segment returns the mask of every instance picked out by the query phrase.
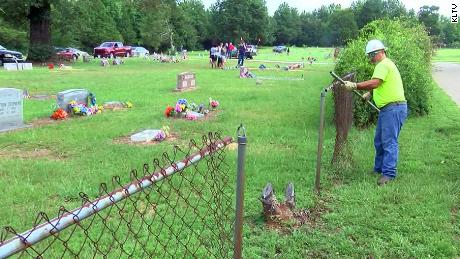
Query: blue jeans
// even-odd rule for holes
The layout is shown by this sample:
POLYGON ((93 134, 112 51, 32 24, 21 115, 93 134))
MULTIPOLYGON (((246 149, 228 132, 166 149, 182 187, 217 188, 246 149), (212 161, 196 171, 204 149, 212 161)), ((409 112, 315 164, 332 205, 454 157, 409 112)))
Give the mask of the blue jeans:
POLYGON ((374 140, 374 144, 376 152, 374 167, 374 172, 379 172, 383 175, 392 178, 396 177, 396 172, 398 157, 398 137, 403 124, 407 117, 407 104, 403 103, 401 104, 390 104, 381 109, 378 119, 374 140))
POLYGON ((238 64, 239 66, 243 66, 245 56, 246 55, 242 54, 243 55, 239 54, 238 59, 238 64))

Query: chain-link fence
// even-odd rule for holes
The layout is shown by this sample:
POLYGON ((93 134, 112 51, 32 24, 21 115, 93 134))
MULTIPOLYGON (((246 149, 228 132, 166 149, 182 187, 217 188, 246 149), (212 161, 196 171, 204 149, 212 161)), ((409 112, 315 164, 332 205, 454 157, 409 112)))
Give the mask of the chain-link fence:
POLYGON ((52 219, 44 213, 39 213, 36 224, 29 230, 19 234, 13 227, 4 227, 0 237, 0 258, 11 256, 42 258, 188 258, 225 258, 232 257, 232 235, 234 212, 231 199, 234 188, 231 179, 225 148, 233 140, 229 137, 220 138, 218 134, 210 134, 203 137, 200 144, 192 140, 186 150, 176 147, 172 155, 164 153, 161 160, 155 159, 152 163, 144 164, 141 174, 134 169, 131 173, 132 183, 123 185, 119 177, 114 177, 113 182, 116 188, 113 192, 105 183, 100 185, 100 196, 92 200, 84 193, 79 193, 83 204, 78 208, 70 210, 61 205, 57 217, 52 219))

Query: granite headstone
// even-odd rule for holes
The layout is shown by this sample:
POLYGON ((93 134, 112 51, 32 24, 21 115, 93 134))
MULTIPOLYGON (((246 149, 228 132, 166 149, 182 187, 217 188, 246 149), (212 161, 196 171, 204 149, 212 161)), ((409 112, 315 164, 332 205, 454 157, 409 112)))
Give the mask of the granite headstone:
POLYGON ((75 101, 80 104, 81 103, 88 105, 88 103, 89 91, 85 89, 70 89, 68 90, 62 91, 57 94, 57 105, 68 112, 70 112, 69 102, 71 101, 75 101))
POLYGON ((180 74, 179 74, 177 78, 177 84, 175 90, 175 91, 179 91, 192 90, 196 88, 196 80, 195 73, 189 72, 184 72, 180 74))
POLYGON ((0 132, 25 127, 23 120, 23 91, 19 89, 9 88, 0 88, 0 132))
POLYGON ((33 68, 32 63, 4 63, 3 66, 5 70, 9 71, 26 70, 32 70, 33 68))

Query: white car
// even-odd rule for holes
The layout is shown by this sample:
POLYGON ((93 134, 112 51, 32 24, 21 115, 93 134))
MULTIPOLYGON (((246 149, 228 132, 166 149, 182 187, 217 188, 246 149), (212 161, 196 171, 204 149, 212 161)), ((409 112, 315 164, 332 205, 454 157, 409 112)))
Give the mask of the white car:
POLYGON ((77 53, 77 54, 79 57, 84 56, 88 56, 89 54, 87 52, 79 50, 80 49, 72 48, 70 46, 69 50, 70 49, 76 53, 77 53))
POLYGON ((150 52, 146 49, 143 47, 132 47, 132 53, 133 57, 140 57, 149 56, 150 54, 150 52))

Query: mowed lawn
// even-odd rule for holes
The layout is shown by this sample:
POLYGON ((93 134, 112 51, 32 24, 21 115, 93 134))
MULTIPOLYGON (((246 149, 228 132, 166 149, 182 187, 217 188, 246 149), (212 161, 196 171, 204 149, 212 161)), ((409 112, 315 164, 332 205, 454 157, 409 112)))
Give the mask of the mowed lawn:
MULTIPOLYGON (((201 135, 216 130, 224 135, 235 136, 236 127, 241 123, 245 123, 248 139, 246 169, 244 245, 244 258, 362 257, 395 258, 455 257, 460 255, 460 217, 458 212, 460 197, 460 110, 438 87, 433 92, 432 112, 426 117, 410 117, 401 132, 399 176, 395 182, 383 187, 376 187, 376 176, 369 173, 373 162, 373 128, 362 130, 352 129, 350 136, 353 150, 353 160, 350 167, 337 170, 329 165, 335 140, 335 132, 332 121, 332 99, 328 95, 323 162, 323 191, 320 198, 313 192, 318 132, 320 91, 332 81, 329 75, 332 65, 315 64, 304 68, 302 72, 270 71, 253 71, 256 75, 283 78, 297 78, 303 73, 305 80, 264 80, 257 86, 254 79, 238 79, 238 70, 210 70, 205 51, 201 56, 191 52, 191 60, 175 64, 162 64, 141 59, 129 59, 124 65, 116 67, 100 67, 97 62, 86 64, 78 63, 69 71, 36 68, 32 71, 16 72, 0 71, 0 87, 27 88, 31 94, 55 94, 59 91, 72 88, 86 88, 96 94, 98 103, 116 100, 133 102, 134 108, 125 111, 107 112, 91 117, 73 119, 23 130, 0 134, 0 150, 29 154, 36 150, 47 150, 46 156, 23 158, 12 155, 0 155, 0 182, 2 189, 0 200, 0 226, 10 225, 21 232, 33 224, 37 212, 43 211, 53 216, 61 204, 69 208, 79 206, 78 193, 82 191, 96 198, 99 182, 110 182, 113 175, 120 175, 123 182, 128 182, 130 169, 142 169, 142 164, 171 151, 173 145, 186 145, 191 137, 199 140, 201 135), (280 232, 268 229, 264 226, 259 198, 263 188, 268 181, 272 183, 280 199, 288 181, 295 184, 298 208, 322 207, 321 214, 314 224, 280 232), (162 115, 166 106, 174 104, 180 98, 206 103, 210 96, 221 103, 216 118, 203 121, 169 120, 162 115), (151 146, 136 146, 117 144, 112 141, 141 129, 158 128, 166 124, 180 136, 178 140, 151 146), (198 89, 190 92, 173 93, 177 74, 185 71, 196 72, 198 89)), ((55 100, 40 101, 27 99, 24 103, 25 122, 50 116, 55 100)), ((297 62, 302 56, 293 53, 308 53, 308 49, 291 50, 292 55, 274 55, 267 47, 257 59, 288 61, 297 62)), ((228 163, 232 166, 230 172, 234 181, 236 168, 236 151, 228 151, 228 163)), ((311 49, 312 56, 324 57, 332 49, 311 49)), ((263 61, 247 61, 249 67, 258 67, 263 61)), ((276 63, 263 63, 271 68, 276 63)), ((237 63, 233 59, 228 66, 233 66, 237 63)))
POLYGON ((436 50, 434 55, 433 57, 433 61, 446 62, 460 62, 460 49, 442 48, 440 48, 436 50))

